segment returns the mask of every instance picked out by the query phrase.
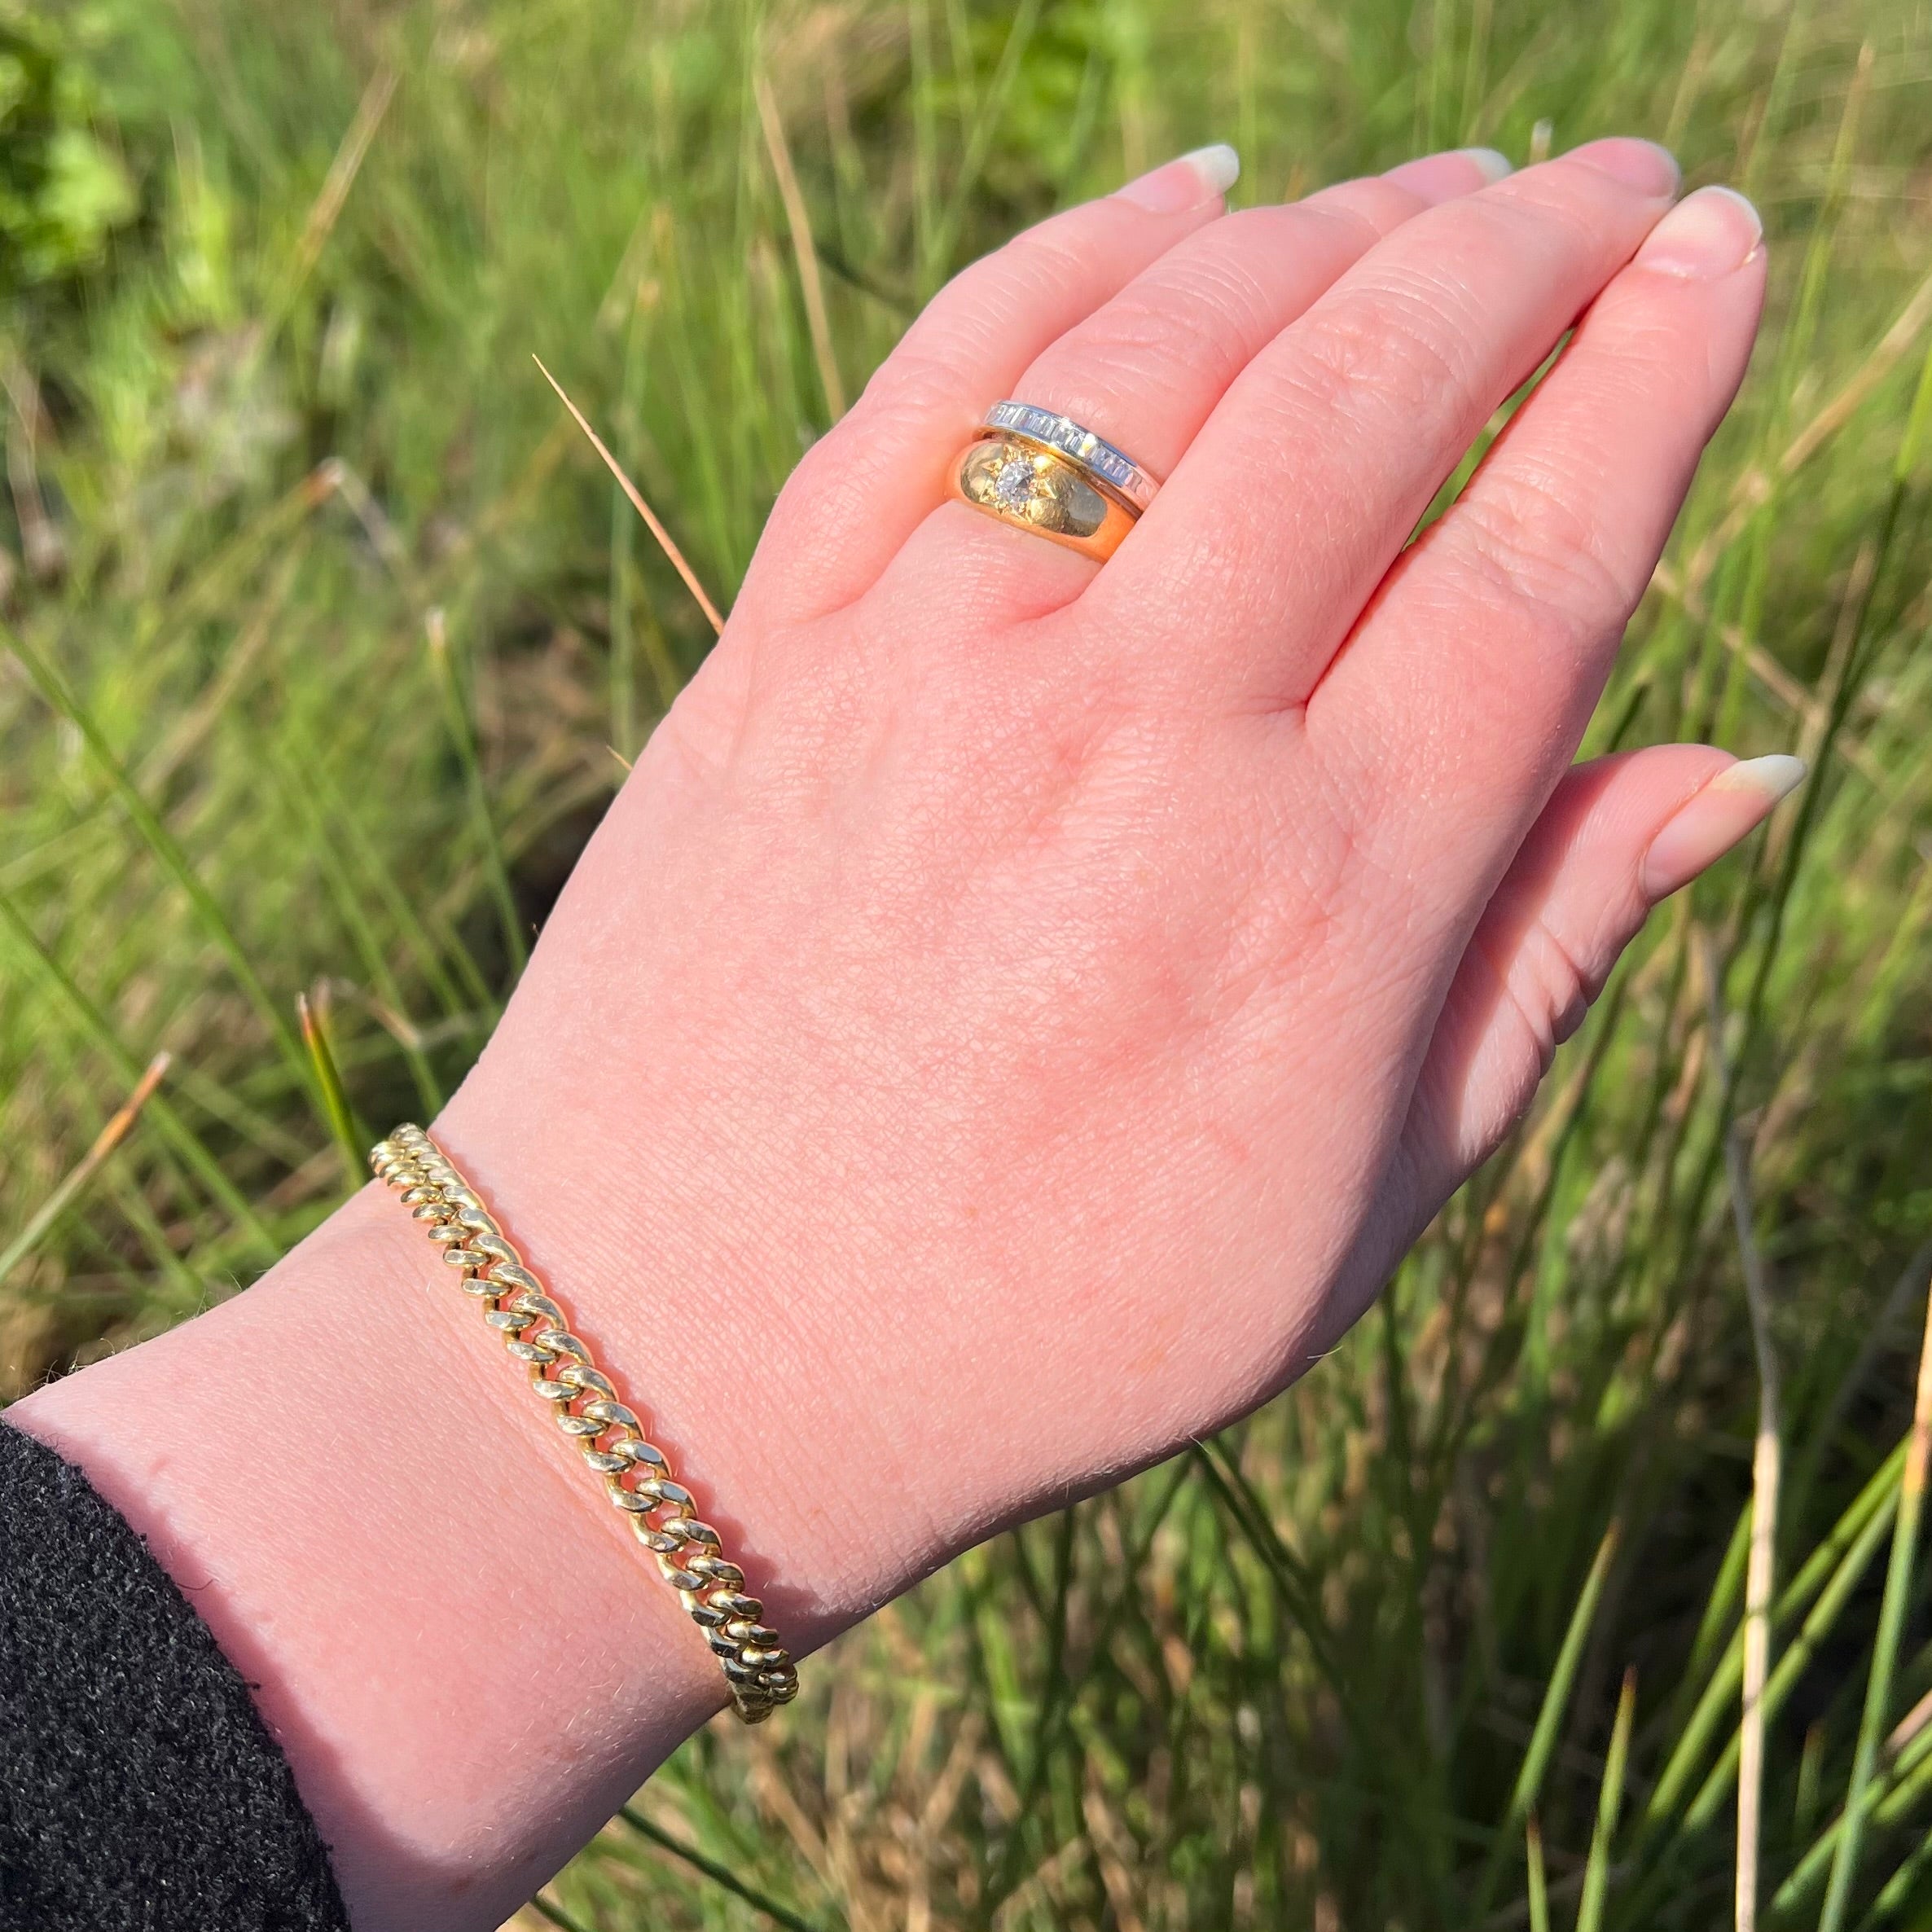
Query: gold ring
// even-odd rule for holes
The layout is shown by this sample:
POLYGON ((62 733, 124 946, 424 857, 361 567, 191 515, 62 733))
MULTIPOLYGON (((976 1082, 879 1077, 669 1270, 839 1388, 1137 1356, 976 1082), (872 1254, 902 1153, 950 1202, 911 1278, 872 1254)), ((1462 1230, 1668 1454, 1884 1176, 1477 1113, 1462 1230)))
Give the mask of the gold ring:
POLYGON ((1139 515, 1139 510, 1087 466, 1037 437, 1008 429, 986 429, 967 446, 951 470, 949 493, 979 512, 1104 562, 1113 555, 1139 515))

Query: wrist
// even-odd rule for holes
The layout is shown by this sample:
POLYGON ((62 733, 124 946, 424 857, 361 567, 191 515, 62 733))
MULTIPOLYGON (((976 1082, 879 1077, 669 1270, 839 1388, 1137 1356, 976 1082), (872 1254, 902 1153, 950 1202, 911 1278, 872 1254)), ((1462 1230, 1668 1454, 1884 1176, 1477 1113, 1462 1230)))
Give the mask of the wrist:
POLYGON ((493 1336, 395 1201, 372 1188, 360 1194, 253 1289, 180 1328, 36 1393, 7 1416, 75 1463, 147 1540, 252 1690, 325 1839, 358 1932, 470 1932, 501 1922, 599 1828, 669 1751, 727 1701, 716 1663, 652 1568, 531 1402, 493 1336), (517 1805, 503 1802, 507 1766, 515 1766, 517 1805))
MULTIPOLYGON (((758 1150, 720 1126, 699 1082, 683 1082, 670 1056, 626 1093, 621 1117, 602 1113, 595 1091, 551 1103, 554 1078, 533 1080, 509 1029, 430 1131, 482 1198, 675 1471, 795 1656, 816 1649, 962 1548, 961 1531, 934 1508, 922 1446, 894 1408, 893 1335, 880 1324, 867 1261, 845 1236, 836 1202, 806 1202, 769 1178, 758 1150)), ((602 1534, 637 1547, 595 1482, 575 1471, 580 1508, 602 1534)), ((541 1412, 524 1416, 535 1452, 573 1464, 567 1442, 544 1442, 541 1412)), ((536 1410, 512 1375, 519 1407, 536 1410)))
MULTIPOLYGON (((454 1932, 498 1923, 601 1825, 670 1749, 728 1701, 718 1665, 634 1538, 400 1201, 371 1185, 249 1291, 178 1329, 36 1393, 8 1416, 80 1466, 151 1543, 249 1684, 328 1843, 358 1929, 454 1932), (501 1792, 511 1763, 524 1801, 507 1820, 501 1792)), ((889 1351, 861 1269, 837 1270, 841 1222, 766 1178, 756 1148, 719 1127, 700 1081, 666 1057, 626 1089, 570 1084, 584 1030, 538 1025, 541 977, 433 1131, 561 1306, 721 1535, 788 1649, 803 1657, 950 1555, 966 1538, 925 1499, 932 1460, 892 1426, 889 1351)))

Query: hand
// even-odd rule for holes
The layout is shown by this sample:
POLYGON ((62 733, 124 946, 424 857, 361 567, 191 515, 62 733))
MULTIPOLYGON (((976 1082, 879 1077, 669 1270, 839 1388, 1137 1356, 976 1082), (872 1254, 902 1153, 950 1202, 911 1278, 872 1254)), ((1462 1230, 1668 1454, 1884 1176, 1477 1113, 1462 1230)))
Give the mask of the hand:
MULTIPOLYGON (((1679 745, 1569 769, 1622 630, 1746 359, 1763 287, 1755 217, 1721 191, 1685 200, 1661 150, 1617 140, 1498 181, 1492 156, 1443 155, 1288 206, 1222 214, 1223 151, 1180 162, 1030 232, 952 283, 784 492, 720 645, 654 737, 569 883, 498 1034, 437 1129, 669 1451, 797 1649, 807 1649, 990 1530, 1118 1478, 1266 1399, 1342 1333, 1432 1213, 1505 1131, 1646 911, 1759 822, 1797 767, 1679 745), (1065 409, 1167 481, 1104 568, 944 499, 946 473, 988 404, 1006 395, 1065 409), (1582 315, 1574 338, 1447 513, 1407 541, 1473 438, 1582 315)), ((393 1200, 368 1192, 235 1303, 20 1404, 15 1417, 81 1461, 183 1579, 283 1738, 362 1926, 484 1926, 543 1878, 723 1693, 707 1655, 393 1200), (264 1444, 327 1445, 294 1509, 261 1508, 264 1444)))
POLYGON ((721 644, 657 734, 572 880, 502 1030, 447 1117, 446 1135, 542 1248, 642 1375, 656 1335, 706 1327, 704 1371, 651 1396, 799 1602, 851 1614, 995 1528, 1138 1468, 1262 1402, 1337 1338, 1442 1201, 1506 1132, 1648 908, 1757 822, 1790 775, 1680 745, 1565 771, 1698 457, 1743 371, 1762 296, 1763 255, 1749 206, 1719 190, 1671 208, 1678 175, 1662 150, 1626 139, 1491 182, 1484 156, 1444 156, 1285 206, 1222 215, 1210 152, 1032 231, 949 287, 784 490, 721 644), (1008 394, 1064 410, 1167 479, 1159 498, 1105 567, 942 499, 946 473, 988 403, 1008 394), (1418 542, 1403 543, 1477 433, 1582 314, 1576 336, 1456 502, 1418 542), (729 1412, 744 1440, 727 1452, 709 1417, 729 1412))

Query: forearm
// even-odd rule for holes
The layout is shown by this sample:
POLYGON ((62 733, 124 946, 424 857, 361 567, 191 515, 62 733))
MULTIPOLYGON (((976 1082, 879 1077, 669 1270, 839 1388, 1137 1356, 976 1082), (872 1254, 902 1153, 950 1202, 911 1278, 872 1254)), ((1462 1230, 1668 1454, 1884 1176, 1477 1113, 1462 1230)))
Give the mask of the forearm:
MULTIPOLYGON (((960 1044, 985 995, 939 986, 907 993, 919 969, 877 941, 897 1002, 832 959, 799 972, 799 946, 832 946, 853 888, 806 870, 788 897, 727 890, 770 862, 769 831, 714 809, 692 828, 656 742, 580 863, 494 1040, 433 1130, 667 1455, 795 1655, 807 1653, 991 1530, 1147 1460, 1259 1390, 1214 1397, 1166 1359, 1184 1313, 1171 1302, 1141 1323, 1133 1359, 1106 1367, 1119 1280, 1198 1274, 1188 1217, 1116 1256, 1088 1247, 1081 1293, 1058 1302, 1033 1290, 1043 1258, 1104 1225, 1131 1231, 1149 1188, 1117 1160, 1102 1213, 1067 1214, 1047 1144, 1061 1102, 988 1106, 960 1044), (1090 1363, 1077 1380, 1059 1365, 1063 1337, 1090 1363)), ((179 1329, 37 1392, 9 1416, 79 1465, 151 1544, 252 1685, 327 1841, 358 1932, 466 1932, 494 1926, 587 1839, 671 1749, 727 1701, 718 1667, 649 1560, 400 1201, 371 1186, 248 1291, 179 1329)), ((1186 1188, 1184 1158, 1161 1184, 1186 1188)))
MULTIPOLYGON (((374 1188, 358 1196, 257 1286, 181 1329, 50 1386, 14 1407, 8 1417, 78 1464, 151 1543, 252 1687, 332 1852, 355 1925, 377 1932, 492 1928, 586 1841, 672 1748, 726 1701, 718 1666, 648 1559, 402 1205, 374 1188)), ((770 1327, 736 1318, 703 1249, 727 1235, 673 1232, 672 1215, 579 1191, 594 1162, 566 1148, 560 1179, 539 1159, 518 1167, 475 1118, 476 1100, 451 1110, 449 1144, 667 1451, 796 1652, 815 1648, 901 1584, 926 1557, 912 1526, 894 1518, 894 1488, 856 1508, 837 1480, 854 1431, 801 1460, 782 1414, 807 1436, 836 1427, 836 1394, 799 1350, 773 1347, 770 1327)))

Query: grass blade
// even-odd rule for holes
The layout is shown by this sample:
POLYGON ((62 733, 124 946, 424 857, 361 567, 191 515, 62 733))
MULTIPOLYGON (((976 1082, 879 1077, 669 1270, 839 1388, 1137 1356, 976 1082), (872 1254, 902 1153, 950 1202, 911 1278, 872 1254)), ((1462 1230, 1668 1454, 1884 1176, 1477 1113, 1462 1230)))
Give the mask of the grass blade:
POLYGON ((468 712, 450 659, 445 617, 440 609, 429 612, 426 626, 431 663, 445 710, 449 732, 462 765, 472 822, 492 895, 495 899, 513 973, 520 977, 528 959, 528 949, 516 906, 502 841, 490 806, 479 753, 468 712))
MULTIPOLYGON (((1871 1519, 1769 1676, 1761 1704, 1764 1723, 1771 1722, 1846 1608, 1891 1522, 1894 1503, 1890 1499, 1886 1508, 1871 1519)), ((1684 1816, 1683 1832, 1692 1836, 1707 1828, 1729 1789, 1739 1765, 1741 1736, 1735 1733, 1684 1816)))
POLYGON ((81 1192, 134 1126, 142 1110, 167 1071, 172 1056, 165 1050, 154 1056, 129 1097, 110 1118, 81 1158, 31 1216, 12 1241, 0 1254, 0 1285, 3 1285, 15 1267, 31 1254, 47 1231, 81 1192))
MULTIPOLYGON (((200 1182, 209 1197, 247 1233, 257 1257, 270 1264, 280 1258, 281 1246, 246 1197, 239 1190, 203 1142, 160 1092, 149 1098, 146 1109, 168 1146, 200 1182)), ((39 939, 10 897, 0 890, 0 920, 55 987, 92 1045, 105 1056, 129 1087, 139 1083, 141 1065, 126 1049, 107 1018, 39 939)))
POLYGON ((1629 1744, 1636 1702, 1636 1678, 1634 1667, 1625 1672, 1599 1798, 1598 1817, 1588 1859, 1577 1922, 1577 1932, 1600 1932, 1609 1874, 1610 1854, 1620 1814, 1629 1744))
POLYGON ((935 280, 949 267, 960 235, 969 198, 980 179, 1005 111, 1024 55, 1038 25, 1041 0, 1020 0, 984 99, 973 117, 942 222, 932 242, 932 252, 923 264, 926 278, 935 280))
POLYGON ((1932 1868, 1932 1835, 1928 1835, 1892 1873, 1875 1898, 1871 1907, 1859 1923, 1857 1932, 1873 1932, 1913 1897, 1920 1882, 1932 1868))
POLYGON ((1752 1508, 1748 1501, 1738 1516, 1732 1535, 1710 1590, 1693 1646, 1680 1696, 1703 1680, 1721 1654, 1719 1646, 1724 1640, 1729 1621, 1744 1588, 1750 1543, 1752 1508))
POLYGON ((1527 1872, 1527 1904, 1530 1932, 1550 1932, 1550 1920, 1546 1876, 1540 1826, 1534 1813, 1525 1822, 1526 1852, 1527 1872))
POLYGON ((345 1093, 328 1033, 328 1003, 324 992, 319 988, 317 999, 312 1002, 306 994, 298 995, 297 1005, 301 1032, 315 1069, 317 1085, 325 1120, 342 1154, 347 1181, 352 1190, 362 1179, 362 1149, 369 1144, 353 1114, 345 1093))
POLYGON ((766 143, 792 239, 810 339, 830 423, 837 421, 845 412, 845 391, 838 367, 809 213, 798 183, 778 107, 763 73, 753 76, 753 92, 766 143))
POLYGON ((817 1923, 753 1887, 727 1867, 661 1828, 628 1805, 617 1814, 629 1826, 790 1932, 824 1932, 817 1923))
POLYGON ((551 1923, 560 1928, 562 1932, 595 1932, 595 1928, 588 1926, 538 1894, 529 1901, 530 1907, 551 1923))
MULTIPOLYGON (((270 757, 270 765, 290 806, 301 819, 316 862, 359 959, 372 1001, 400 1020, 406 1012, 407 1001, 350 871, 345 850, 326 818, 311 774, 298 773, 287 760, 270 757)), ((406 1059, 424 1113, 433 1116, 441 1110, 442 1091, 413 1024, 389 1027, 406 1059)))
POLYGON ((1828 1730, 1823 1720, 1816 1720, 1807 1727, 1802 1748, 1793 1811, 1794 1837, 1801 1840, 1816 1826, 1820 1802, 1823 1762, 1828 1730))
MULTIPOLYGON (((1917 1809, 1920 1800, 1932 1790, 1932 1732, 1920 1732, 1899 1750, 1868 1807, 1868 1818, 1886 1829, 1900 1824, 1917 1809)), ((1823 1890, 1842 1829, 1842 1818, 1833 1821, 1814 1841, 1772 1899, 1771 1912, 1781 1923, 1790 1920, 1823 1890)))
MULTIPOLYGON (((1139 1575, 1154 1539, 1186 1485, 1193 1461, 1185 1456, 1175 1457, 1169 1467, 1168 1478, 1127 1550, 1123 1574, 1139 1575)), ((1071 1720, 1073 1686, 1064 1671, 1048 1675, 1033 1751, 1028 1763, 1044 1769, 1071 1720)), ((995 1922, 1022 1889, 1017 1866, 1024 1847, 1021 1833, 1010 1833, 988 1894, 988 1910, 995 1922)), ((1106 1654, 1126 1613, 1129 1594, 1124 1592, 1115 1598, 1099 1626, 1095 1643, 1096 1653, 1106 1654)))
POLYGON ((1896 1671, 1900 1636, 1910 1595, 1913 1562, 1932 1439, 1932 1305, 1929 1305, 1919 1366, 1914 1414, 1903 1477, 1885 1588, 1851 1778, 1819 1932, 1840 1932, 1855 1882, 1874 1771, 1896 1671))
POLYGON ((1339 1697, 1345 1722, 1353 1722, 1357 1717, 1319 1607, 1319 1596, 1293 1555, 1280 1541, 1262 1508, 1229 1462, 1229 1471, 1218 1465, 1209 1449, 1197 1443, 1190 1453, 1236 1529, 1268 1572, 1283 1605, 1306 1641, 1317 1665, 1339 1697))
POLYGON ((1614 1518, 1605 1532, 1574 1606, 1519 1771, 1504 1825, 1479 1884, 1473 1919, 1479 1921, 1487 1910, 1505 1844, 1526 1824, 1538 1801, 1593 1622, 1596 1610, 1620 1541, 1621 1525, 1614 1518))
POLYGON ((50 706, 77 731, 144 842, 184 893, 204 929, 226 957, 237 983, 300 1081, 305 1084, 310 1076, 308 1063, 292 1029, 255 970, 231 923, 215 901, 187 854, 134 784, 108 744, 91 714, 39 652, 10 628, 0 624, 0 637, 24 668, 50 706))
MULTIPOLYGON (((1773 1618, 1780 1627, 1798 1614, 1840 1570, 1847 1554, 1860 1546, 1876 1517, 1883 1515, 1889 1521, 1903 1464, 1904 1445, 1898 1446, 1866 1484, 1783 1592, 1773 1618)), ((1742 1670, 1742 1632, 1734 1635, 1717 1671, 1702 1693, 1648 1801, 1642 1820, 1646 1835, 1661 1827, 1678 1809, 1712 1735, 1741 1689, 1742 1670)))
POLYGON ((298 774, 284 766, 284 785, 295 807, 314 824, 318 859, 332 878, 339 866, 345 919, 358 874, 386 913, 449 1018, 467 1021, 478 1034, 487 1032, 501 1010, 482 970, 454 924, 429 905, 419 906, 399 879, 394 863, 378 848, 318 768, 298 774))

